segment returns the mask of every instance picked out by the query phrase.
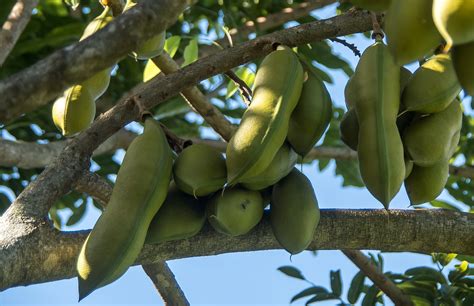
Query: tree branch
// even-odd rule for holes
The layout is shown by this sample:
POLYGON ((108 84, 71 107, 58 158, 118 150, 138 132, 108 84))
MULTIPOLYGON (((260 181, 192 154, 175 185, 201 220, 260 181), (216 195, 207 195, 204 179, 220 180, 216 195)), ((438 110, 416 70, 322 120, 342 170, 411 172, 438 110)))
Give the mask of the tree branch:
POLYGON ((39 0, 17 0, 12 9, 7 19, 4 23, 0 32, 0 67, 1 67, 10 53, 29 22, 31 17, 33 8, 37 6, 39 0))
POLYGON ((95 173, 89 171, 85 171, 75 184, 74 189, 79 192, 87 194, 99 202, 101 206, 105 207, 109 200, 112 193, 112 185, 106 179, 95 173))
POLYGON ((392 300, 395 305, 414 305, 410 298, 404 294, 402 290, 397 287, 387 276, 383 274, 383 271, 380 271, 377 266, 370 261, 361 251, 355 250, 351 250, 343 249, 342 251, 363 273, 381 290, 392 300))
MULTIPOLYGON (((254 21, 248 21, 242 26, 238 28, 234 28, 229 30, 232 41, 245 41, 249 34, 258 30, 262 32, 270 30, 280 26, 290 21, 299 19, 308 15, 312 11, 337 2, 336 0, 311 0, 298 4, 293 7, 284 8, 281 12, 259 17, 254 21)), ((229 47, 229 40, 225 37, 214 42, 216 43, 211 45, 203 45, 199 47, 199 57, 204 57, 217 52, 219 50, 216 46, 216 44, 222 47, 226 48, 229 47)), ((178 60, 179 65, 183 60, 178 60)))
MULTIPOLYGON (((360 249, 376 249, 384 251, 397 252, 405 251, 427 253, 438 252, 474 255, 474 214, 456 212, 438 209, 421 210, 362 210, 322 209, 321 219, 313 241, 307 250, 360 249)), ((88 231, 70 232, 58 232, 48 223, 42 222, 26 227, 31 230, 24 231, 25 224, 13 219, 9 225, 7 220, 1 219, 0 225, 0 291, 15 286, 26 285, 74 277, 76 259, 88 231), (18 229, 23 235, 18 236, 18 229)), ((281 249, 272 232, 268 216, 266 214, 258 226, 247 235, 236 237, 228 237, 214 231, 210 226, 206 226, 199 234, 192 238, 155 245, 145 245, 136 264, 149 264, 157 261, 238 252, 281 249)))
POLYGON ((152 264, 143 265, 142 267, 143 269, 152 281, 155 287, 160 294, 165 304, 165 305, 176 306, 186 306, 190 305, 179 285, 173 273, 165 261, 158 261, 152 264))
MULTIPOLYGON (((187 88, 182 91, 182 96, 191 106, 195 110, 196 110, 223 139, 229 141, 234 131, 234 127, 232 125, 218 109, 213 105, 210 102, 202 92, 197 87, 193 86, 194 87, 187 88)), ((165 74, 169 74, 178 71, 180 67, 165 51, 163 54, 153 59, 153 61, 160 69, 165 74)))
POLYGON ((0 82, 0 123, 5 124, 23 113, 28 112, 48 103, 52 99, 56 97, 67 87, 85 80, 96 73, 115 64, 118 60, 124 57, 131 51, 135 49, 143 42, 166 29, 170 24, 174 23, 185 7, 186 0, 145 0, 123 14, 114 19, 109 25, 88 38, 82 41, 55 52, 46 58, 0 82))

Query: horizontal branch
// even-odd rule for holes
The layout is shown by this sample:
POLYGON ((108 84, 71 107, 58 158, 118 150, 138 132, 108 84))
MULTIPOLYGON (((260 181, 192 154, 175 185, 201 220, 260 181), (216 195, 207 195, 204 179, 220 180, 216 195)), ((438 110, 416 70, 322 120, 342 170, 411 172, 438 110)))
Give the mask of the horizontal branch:
MULTIPOLYGON (((315 234, 314 240, 307 250, 362 249, 373 249, 391 252, 399 252, 404 251, 425 253, 438 252, 474 255, 474 214, 456 212, 438 209, 420 210, 342 210, 326 209, 321 211, 321 220, 315 234)), ((10 239, 14 235, 15 225, 8 229, 0 228, 0 291, 15 286, 26 285, 74 277, 76 257, 88 231, 72 232, 59 232, 46 223, 38 224, 35 229, 26 233, 21 237, 10 239)), ((208 226, 193 238, 155 245, 145 245, 136 264, 149 264, 157 261, 200 256, 216 255, 226 253, 278 249, 282 249, 273 236, 267 213, 258 226, 247 235, 236 237, 229 237, 218 233, 208 226)))
POLYGON ((82 41, 55 52, 46 58, 0 82, 0 124, 4 124, 27 112, 34 110, 39 107, 46 104, 52 99, 56 97, 69 86, 82 82, 96 73, 114 64, 149 38, 163 31, 175 21, 186 5, 186 0, 147 0, 141 2, 123 14, 119 16, 106 27, 82 41))

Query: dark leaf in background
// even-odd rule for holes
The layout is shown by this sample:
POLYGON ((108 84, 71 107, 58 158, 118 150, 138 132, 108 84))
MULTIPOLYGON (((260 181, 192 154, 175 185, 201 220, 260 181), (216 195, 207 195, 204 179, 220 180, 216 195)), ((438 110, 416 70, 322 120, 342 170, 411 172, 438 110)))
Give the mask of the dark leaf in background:
POLYGON ((305 280, 305 278, 302 274, 301 271, 294 267, 290 266, 283 266, 278 268, 279 271, 290 277, 296 278, 298 279, 305 280))

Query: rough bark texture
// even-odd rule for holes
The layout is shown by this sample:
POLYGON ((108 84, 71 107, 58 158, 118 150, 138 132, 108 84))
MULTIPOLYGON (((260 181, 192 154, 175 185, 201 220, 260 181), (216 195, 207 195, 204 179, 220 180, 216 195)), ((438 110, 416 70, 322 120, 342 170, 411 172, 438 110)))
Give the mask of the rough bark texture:
MULTIPOLYGON (((474 214, 462 213, 435 209, 425 210, 321 210, 321 220, 315 234, 314 240, 307 250, 350 249, 374 249, 393 252, 404 251, 428 253, 439 252, 474 255, 474 214)), ((43 222, 29 224, 14 222, 7 230, 0 225, 0 267, 0 291, 12 287, 74 277, 76 257, 88 231, 62 233, 52 229, 50 225, 43 222), (18 237, 18 231, 23 234, 18 237)), ((226 253, 277 249, 281 248, 272 233, 268 217, 266 214, 258 226, 247 235, 232 238, 217 233, 207 225, 196 237, 188 239, 164 243, 160 245, 145 245, 136 264, 149 264, 157 261, 190 257, 214 255, 226 253)))
POLYGON ((185 0, 145 0, 118 17, 106 27, 90 37, 80 42, 57 51, 49 56, 26 69, 15 74, 0 82, 0 123, 5 124, 23 113, 31 111, 47 103, 58 95, 69 86, 82 81, 102 70, 113 65, 146 40, 163 31, 172 24, 183 10, 186 4, 185 0), (161 13, 166 10, 166 14, 161 13))
POLYGON ((5 60, 8 56, 12 50, 29 21, 30 20, 33 8, 35 8, 38 3, 38 0, 18 0, 13 7, 11 11, 3 25, 0 31, 0 67, 2 66, 5 60))
POLYGON ((160 294, 165 304, 171 306, 186 306, 191 305, 186 298, 184 293, 179 286, 176 280, 174 275, 168 265, 165 261, 158 261, 152 264, 142 265, 143 269, 152 281, 155 287, 160 294))

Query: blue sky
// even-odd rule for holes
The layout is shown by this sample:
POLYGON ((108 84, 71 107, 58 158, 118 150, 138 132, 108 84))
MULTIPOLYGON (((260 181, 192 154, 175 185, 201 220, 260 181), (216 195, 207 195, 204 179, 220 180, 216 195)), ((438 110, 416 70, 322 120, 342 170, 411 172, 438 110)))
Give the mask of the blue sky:
MULTIPOLYGON (((261 251, 193 258, 170 261, 169 264, 187 297, 192 305, 221 305, 225 304, 246 305, 287 305, 292 296, 310 285, 302 281, 290 278, 277 271, 278 266, 292 265, 300 269, 307 278, 314 283, 329 288, 329 271, 341 269, 343 280, 343 289, 346 294, 351 279, 358 270, 340 251, 319 251, 316 256, 309 252, 303 252, 290 258, 289 254, 284 251, 261 251)), ((382 208, 381 204, 376 201, 365 188, 342 188, 342 180, 334 175, 334 162, 323 172, 317 171, 317 161, 304 167, 304 172, 310 179, 316 192, 320 208, 382 208)), ((162 305, 162 300, 141 267, 131 267, 125 275, 115 282, 94 292, 80 303, 84 305, 120 304, 124 305, 145 304, 162 305)), ((42 304, 47 305, 55 304, 62 305, 77 304, 77 281, 76 278, 49 283, 10 289, 0 294, 0 305, 33 304, 38 305, 42 304)), ((432 265, 430 256, 402 253, 384 253, 386 271, 394 271, 401 272, 410 267, 418 265, 432 265)), ((341 71, 332 71, 335 83, 328 87, 335 105, 344 106, 343 91, 347 78, 341 71)), ((74 226, 65 230, 90 229, 99 215, 99 211, 89 204, 87 217, 74 226)), ((391 203, 391 208, 407 208, 409 201, 403 188, 391 203)), ((344 56, 355 67, 357 59, 350 50, 340 45, 335 45, 335 50, 344 56)), ((360 50, 364 50, 371 42, 360 35, 356 35, 348 39, 357 45, 360 50)), ((315 14, 322 18, 334 14, 334 5, 315 14)), ((444 191, 441 198, 455 201, 444 191)), ((335 305, 335 300, 319 305, 335 305)), ((409 66, 412 71, 416 65, 409 66)))

